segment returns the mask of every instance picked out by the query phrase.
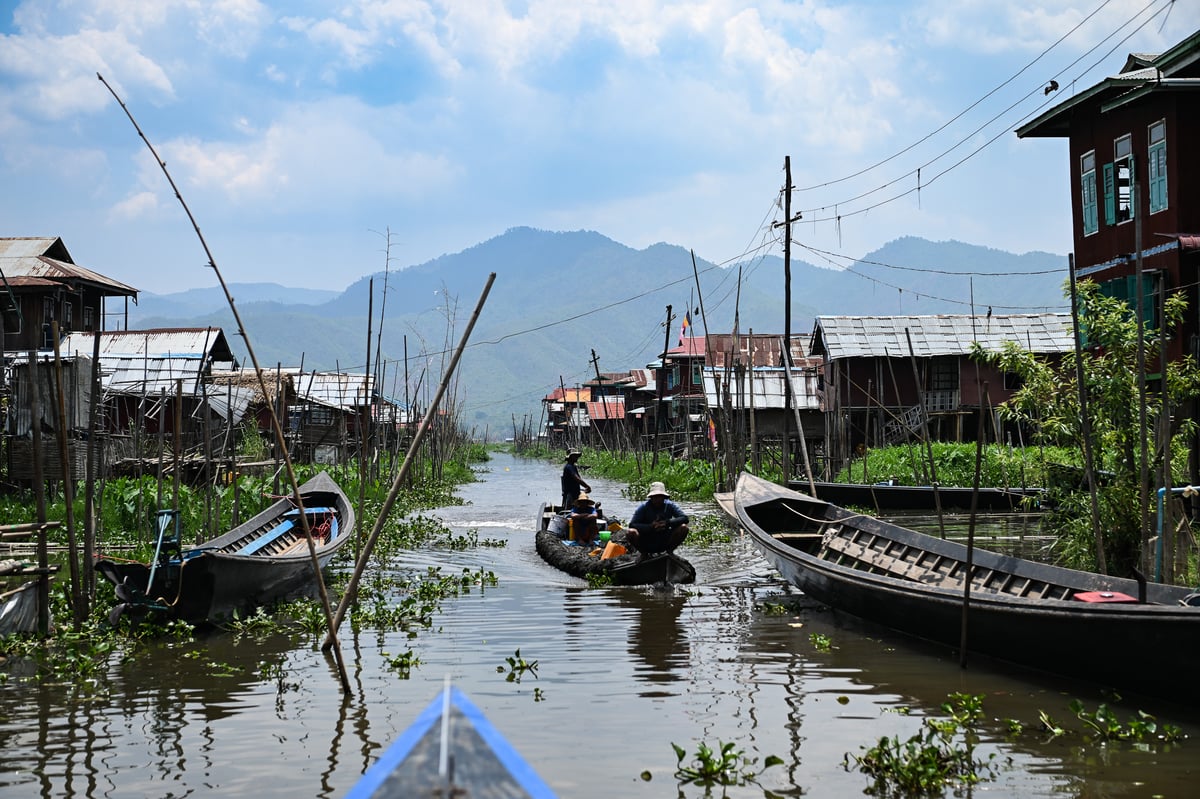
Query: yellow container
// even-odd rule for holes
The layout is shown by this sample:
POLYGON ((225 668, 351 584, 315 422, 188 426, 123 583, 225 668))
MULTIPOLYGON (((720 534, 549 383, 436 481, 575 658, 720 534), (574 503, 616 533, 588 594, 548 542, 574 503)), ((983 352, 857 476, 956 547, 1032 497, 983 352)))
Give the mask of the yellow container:
POLYGON ((622 545, 613 541, 609 541, 605 547, 602 557, 602 559, 608 559, 620 556, 621 555, 626 554, 626 548, 622 545))

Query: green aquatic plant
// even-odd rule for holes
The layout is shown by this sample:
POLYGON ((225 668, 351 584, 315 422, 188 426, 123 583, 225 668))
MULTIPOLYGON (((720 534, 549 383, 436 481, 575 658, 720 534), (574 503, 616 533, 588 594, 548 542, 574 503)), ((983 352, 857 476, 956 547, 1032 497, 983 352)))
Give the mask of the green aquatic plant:
POLYGON ((1069 703, 1069 708, 1084 725, 1091 735, 1104 741, 1136 741, 1157 740, 1165 742, 1173 742, 1181 739, 1183 734, 1181 729, 1168 723, 1159 724, 1154 716, 1141 710, 1137 711, 1122 724, 1116 712, 1103 702, 1093 711, 1088 711, 1081 701, 1077 699, 1069 703))
POLYGON ((990 776, 990 762, 975 760, 974 753, 977 726, 982 720, 982 695, 955 693, 941 706, 947 718, 926 718, 917 733, 905 740, 897 736, 883 736, 860 756, 846 755, 844 765, 848 768, 857 767, 874 780, 867 792, 885 795, 927 795, 940 793, 952 785, 971 786, 990 776))
POLYGON ((411 670, 420 664, 420 661, 413 649, 409 649, 404 652, 394 655, 384 652, 382 653, 389 668, 397 672, 398 676, 402 679, 409 679, 411 674, 411 670))
MULTIPOLYGON (((508 668, 508 673, 505 678, 507 682, 520 682, 522 675, 528 672, 537 678, 538 661, 526 661, 521 655, 518 648, 513 656, 507 657, 506 661, 508 668)), ((501 673, 505 671, 505 666, 497 666, 496 670, 501 673)))
POLYGON ((810 642, 817 651, 827 652, 832 649, 832 640, 829 636, 819 633, 814 632, 809 635, 810 642))
POLYGON ((784 763, 781 759, 773 755, 766 758, 761 769, 756 769, 756 759, 746 757, 743 750, 736 747, 735 743, 719 741, 716 749, 701 741, 689 762, 685 763, 689 756, 687 750, 672 741, 672 745, 677 757, 677 768, 674 776, 683 783, 698 785, 702 787, 742 785, 755 782, 760 774, 767 768, 784 763))

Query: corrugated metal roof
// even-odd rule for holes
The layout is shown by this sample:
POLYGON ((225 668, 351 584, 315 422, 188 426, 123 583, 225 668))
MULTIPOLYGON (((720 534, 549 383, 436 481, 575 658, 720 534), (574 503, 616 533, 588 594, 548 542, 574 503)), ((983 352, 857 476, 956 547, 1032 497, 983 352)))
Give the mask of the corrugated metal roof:
POLYGON ((604 397, 597 401, 588 402, 586 406, 589 418, 596 420, 622 420, 625 415, 624 399, 617 397, 604 397))
MULTIPOLYGON (((736 352, 734 352, 734 337, 732 333, 708 335, 709 353, 711 359, 707 365, 716 366, 726 366, 731 353, 737 362, 749 365, 753 351, 753 366, 778 366, 782 364, 783 333, 771 334, 755 333, 752 337, 746 334, 738 334, 736 352)), ((793 334, 791 338, 792 362, 798 365, 805 357, 805 348, 807 336, 793 334)))
MULTIPOLYGON (((733 410, 747 410, 752 407, 757 410, 784 409, 785 373, 782 368, 757 368, 726 380, 726 375, 721 374, 721 392, 718 396, 715 377, 718 371, 705 367, 704 376, 705 395, 710 408, 724 405, 727 393, 733 410)), ((819 372, 814 368, 802 369, 792 368, 793 407, 799 410, 820 410, 818 391, 819 372)))
POLYGON ((1074 348, 1070 314, 1006 314, 988 316, 970 315, 903 316, 875 317, 823 316, 817 317, 813 340, 813 354, 823 354, 830 360, 854 357, 907 357, 909 352, 908 340, 911 336, 913 354, 918 357, 966 354, 974 341, 994 352, 1010 341, 1027 350, 1039 354, 1068 352, 1074 348))
POLYGON ((49 281, 57 284, 82 281, 101 286, 110 293, 123 295, 136 296, 137 289, 107 277, 74 263, 60 239, 44 238, 0 238, 0 271, 12 286, 42 285, 38 281, 49 281))
POLYGON ((297 398, 301 401, 325 405, 342 409, 350 409, 362 407, 371 403, 373 395, 373 375, 330 372, 299 372, 291 369, 297 398))
POLYGON ((198 328, 134 331, 75 332, 66 336, 60 346, 62 354, 91 358, 93 352, 95 336, 99 335, 101 383, 106 391, 140 395, 175 394, 178 380, 187 396, 200 395, 203 374, 212 361, 232 363, 232 356, 220 328, 198 328))

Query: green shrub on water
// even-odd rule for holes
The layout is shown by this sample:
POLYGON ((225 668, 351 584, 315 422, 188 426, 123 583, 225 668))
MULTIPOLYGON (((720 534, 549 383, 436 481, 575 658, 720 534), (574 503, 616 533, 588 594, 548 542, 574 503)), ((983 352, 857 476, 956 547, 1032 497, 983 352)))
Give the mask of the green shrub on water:
MULTIPOLYGON (((987 444, 983 449, 980 467, 980 487, 1011 488, 1048 486, 1048 463, 1073 463, 1079 455, 1063 447, 1013 447, 997 444, 987 444)), ((915 443, 867 449, 864 455, 854 459, 834 477, 834 481, 846 483, 874 483, 892 480, 901 485, 930 485, 929 454, 924 444, 915 443)), ((977 444, 973 443, 932 442, 931 447, 939 485, 950 487, 973 487, 977 444)))
POLYGON ((948 717, 925 719, 919 732, 904 741, 898 736, 883 736, 860 756, 846 755, 844 765, 848 768, 857 767, 874 780, 868 792, 887 796, 899 794, 909 796, 939 794, 952 785, 971 786, 989 776, 989 763, 975 760, 974 749, 977 738, 976 728, 982 719, 982 696, 954 693, 941 707, 948 717))
POLYGON ((672 746, 677 756, 677 768, 674 776, 682 783, 698 785, 702 787, 746 785, 756 782, 759 775, 768 768, 783 763, 782 759, 773 755, 766 758, 761 769, 756 768, 756 759, 750 758, 732 742, 719 742, 715 750, 702 741, 687 763, 688 753, 684 748, 672 742, 672 746))

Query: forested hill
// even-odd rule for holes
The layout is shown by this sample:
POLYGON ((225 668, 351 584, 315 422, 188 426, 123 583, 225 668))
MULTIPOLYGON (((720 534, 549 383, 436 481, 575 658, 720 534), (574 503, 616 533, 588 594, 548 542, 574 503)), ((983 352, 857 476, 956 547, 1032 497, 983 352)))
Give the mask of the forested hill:
MULTIPOLYGON (((377 320, 371 333, 372 363, 378 349, 386 364, 384 383, 389 395, 404 400, 406 350, 409 394, 430 392, 473 310, 491 272, 497 277, 462 360, 456 394, 465 422, 496 437, 510 434, 513 417, 540 412, 540 398, 562 382, 571 385, 594 376, 593 352, 601 372, 643 367, 658 357, 665 341, 674 347, 684 310, 703 308, 692 320, 695 333, 731 331, 736 313, 739 329, 782 333, 784 322, 784 267, 781 255, 767 255, 718 268, 697 255, 695 263, 702 293, 698 295, 691 254, 686 247, 662 243, 638 250, 591 231, 551 232, 519 227, 468 249, 413 266, 365 277, 339 292, 256 284, 230 285, 260 363, 361 371, 366 361, 368 306, 377 320), (664 329, 667 304, 673 307, 670 329, 664 329)), ((1067 257, 1040 252, 1014 254, 958 242, 933 242, 908 236, 839 268, 831 267, 832 254, 810 253, 819 266, 793 255, 791 263, 792 334, 807 338, 816 315, 868 315, 1059 311, 1067 309, 1061 287, 1067 276, 1067 257)), ((130 328, 220 325, 239 356, 245 352, 219 287, 162 296, 144 294, 130 314, 130 328)))

